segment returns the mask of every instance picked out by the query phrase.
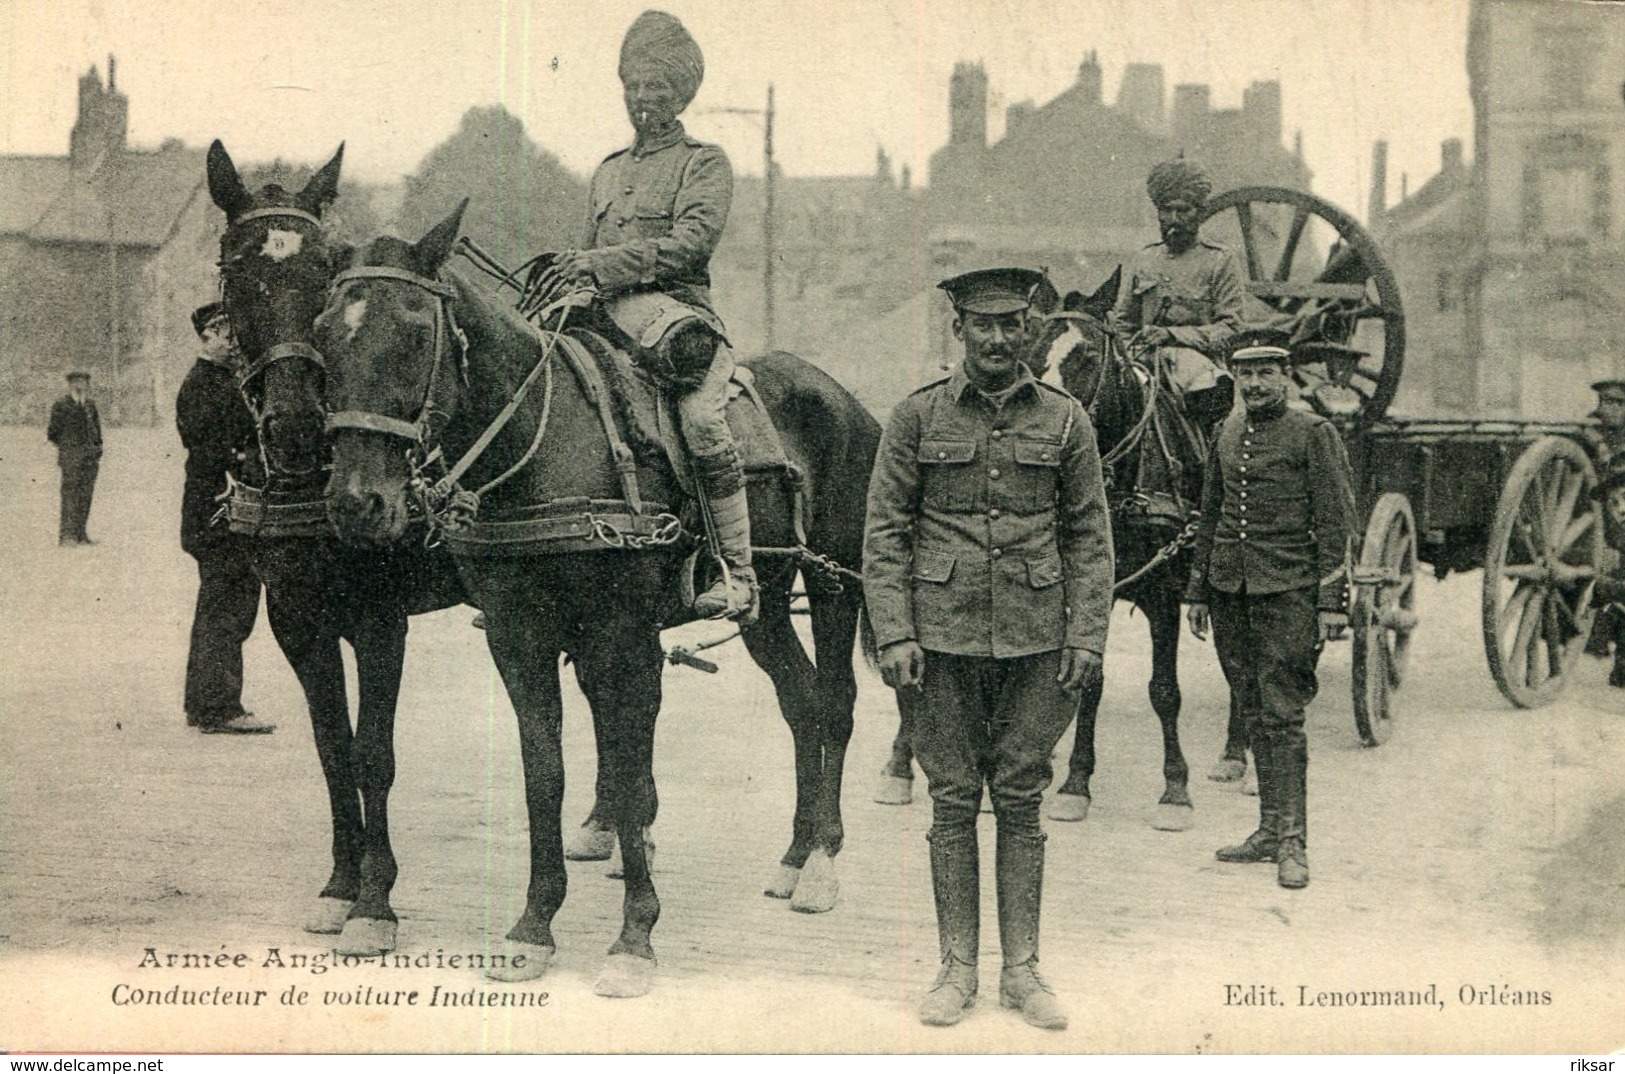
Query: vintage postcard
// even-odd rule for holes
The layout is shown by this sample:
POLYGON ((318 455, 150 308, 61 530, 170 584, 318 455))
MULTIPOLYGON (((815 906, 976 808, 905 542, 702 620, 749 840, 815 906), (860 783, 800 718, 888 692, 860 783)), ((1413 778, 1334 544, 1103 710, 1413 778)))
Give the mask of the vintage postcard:
POLYGON ((1616 548, 1625 537, 1625 10, 1577 0, 1002 0, 779 2, 600 0, 8 1, 0 20, 0 1050, 179 1053, 1607 1053, 1625 1046, 1625 619, 1616 548))

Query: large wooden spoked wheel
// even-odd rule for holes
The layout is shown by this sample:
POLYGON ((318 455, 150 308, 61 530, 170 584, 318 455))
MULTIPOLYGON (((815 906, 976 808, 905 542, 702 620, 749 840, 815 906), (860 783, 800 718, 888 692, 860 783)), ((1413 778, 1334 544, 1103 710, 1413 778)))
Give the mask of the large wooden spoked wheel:
POLYGON ((1500 497, 1486 553, 1483 584, 1483 634, 1490 670, 1501 692, 1516 706, 1527 708, 1547 703, 1561 692, 1589 637, 1594 612, 1589 602, 1606 548, 1598 506, 1590 495, 1597 481, 1590 459, 1576 441, 1556 436, 1536 440, 1510 470, 1500 497))
POLYGON ((1408 662, 1411 635, 1418 623, 1415 606, 1417 559, 1416 527, 1410 503, 1402 493, 1383 493, 1370 514, 1354 575, 1350 627, 1353 635, 1352 688, 1355 722, 1363 744, 1376 747, 1388 739, 1394 715, 1394 697, 1403 682, 1408 662))
POLYGON ((1236 252, 1246 277, 1246 320, 1278 324, 1292 331, 1298 383, 1310 405, 1323 416, 1375 420, 1383 417, 1398 388, 1405 345, 1405 323, 1398 282, 1369 233, 1349 214, 1313 194, 1287 188, 1244 187, 1211 198, 1205 209, 1203 236, 1236 252))

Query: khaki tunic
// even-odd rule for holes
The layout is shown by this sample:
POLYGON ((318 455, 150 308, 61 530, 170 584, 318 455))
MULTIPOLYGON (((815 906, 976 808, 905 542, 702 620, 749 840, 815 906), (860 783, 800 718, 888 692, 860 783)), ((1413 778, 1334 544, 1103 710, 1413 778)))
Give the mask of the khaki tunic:
POLYGON ((1214 359, 1222 358, 1227 339, 1242 326, 1243 292, 1239 268, 1233 255, 1221 247, 1200 240, 1184 253, 1175 255, 1161 242, 1144 247, 1125 267, 1114 311, 1133 327, 1163 326, 1169 329, 1176 345, 1196 350, 1214 359))
POLYGON ((1035 380, 1026 371, 1000 408, 974 388, 962 370, 915 392, 897 406, 884 433, 870 486, 864 560, 864 591, 878 645, 913 639, 925 649, 954 655, 1011 658, 1073 647, 1104 653, 1114 580, 1111 535, 1094 429, 1080 404, 1063 391, 1035 380))

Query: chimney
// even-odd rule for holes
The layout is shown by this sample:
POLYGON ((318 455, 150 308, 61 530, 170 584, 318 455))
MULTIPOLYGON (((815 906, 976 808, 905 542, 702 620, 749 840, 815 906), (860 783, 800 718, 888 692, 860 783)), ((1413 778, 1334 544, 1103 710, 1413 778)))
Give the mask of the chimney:
POLYGON ((1386 140, 1378 140, 1373 144, 1371 174, 1371 185, 1368 203, 1368 225, 1376 226, 1386 212, 1386 175, 1388 146, 1386 140))
POLYGON ((1165 133, 1165 110, 1163 72, 1159 64, 1131 63, 1125 67, 1116 104, 1118 110, 1148 133, 1160 136, 1165 133))
POLYGON ((956 63, 950 82, 950 144, 956 146, 969 146, 979 150, 987 146, 987 111, 988 89, 987 78, 982 64, 956 63))
POLYGON ((108 59, 108 83, 107 88, 109 95, 116 93, 116 59, 113 54, 109 54, 108 59))
POLYGON ((1205 128, 1210 108, 1210 88, 1204 84, 1179 84, 1174 89, 1171 132, 1177 148, 1189 150, 1194 148, 1201 140, 1201 135, 1205 128))
POLYGON ((1098 62, 1096 51, 1092 49, 1079 68, 1077 82, 1085 102, 1092 105, 1102 104, 1102 70, 1098 62))
POLYGON ((1463 170, 1463 144, 1460 138, 1451 138, 1445 140, 1441 145, 1441 173, 1448 175, 1455 175, 1463 170))
POLYGON ((1262 146, 1279 146, 1282 135, 1282 97, 1280 83, 1275 81, 1253 82, 1243 93, 1244 124, 1249 133, 1262 146))

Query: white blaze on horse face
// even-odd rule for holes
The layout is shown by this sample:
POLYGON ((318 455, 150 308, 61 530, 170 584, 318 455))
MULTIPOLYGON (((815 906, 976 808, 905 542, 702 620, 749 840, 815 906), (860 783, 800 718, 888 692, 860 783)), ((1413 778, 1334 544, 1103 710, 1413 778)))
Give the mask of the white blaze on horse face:
POLYGON ((344 323, 348 326, 349 331, 346 337, 347 342, 353 340, 364 320, 367 304, 365 298, 351 303, 345 307, 343 314, 344 323))
POLYGON ((299 252, 302 247, 302 235, 297 231, 270 229, 261 253, 275 261, 281 261, 299 252))

